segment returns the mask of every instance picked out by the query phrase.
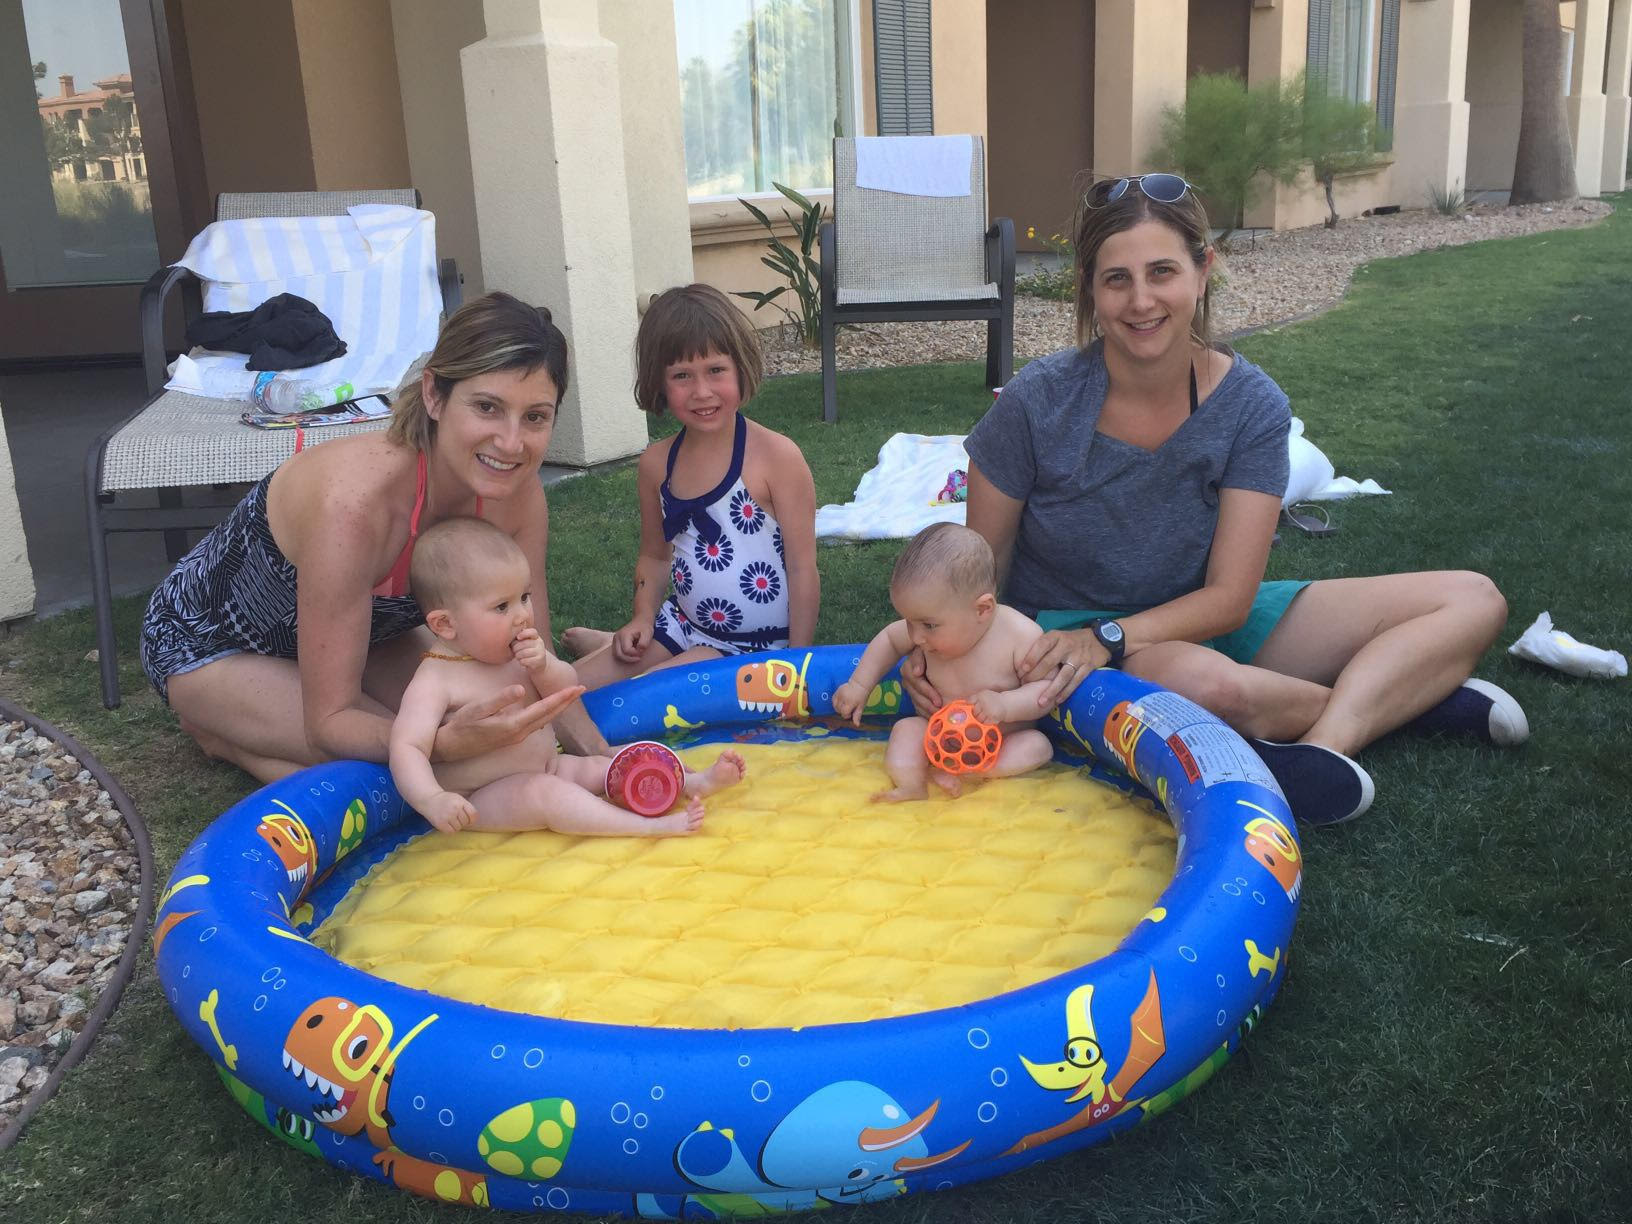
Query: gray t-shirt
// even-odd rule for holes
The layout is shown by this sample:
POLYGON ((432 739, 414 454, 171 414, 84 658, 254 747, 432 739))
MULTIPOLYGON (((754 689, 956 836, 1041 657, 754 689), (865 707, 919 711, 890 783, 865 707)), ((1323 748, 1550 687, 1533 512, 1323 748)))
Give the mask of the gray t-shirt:
POLYGON ((1261 369, 1235 353, 1232 367, 1199 408, 1154 452, 1095 432, 1109 380, 1098 344, 1089 349, 1060 352, 1031 362, 1007 384, 965 443, 972 464, 1003 493, 1024 503, 1004 598, 1022 611, 1095 609, 1133 613, 1177 598, 1203 586, 1223 488, 1238 488, 1284 496, 1289 476, 1288 440, 1290 413, 1287 396, 1261 369))

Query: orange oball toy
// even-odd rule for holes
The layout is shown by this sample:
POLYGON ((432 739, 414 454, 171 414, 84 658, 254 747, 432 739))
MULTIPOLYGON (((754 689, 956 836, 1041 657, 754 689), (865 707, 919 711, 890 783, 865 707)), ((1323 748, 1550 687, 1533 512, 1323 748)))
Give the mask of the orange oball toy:
POLYGON ((926 755, 933 766, 947 773, 957 774, 986 772, 994 766, 1002 744, 1002 734, 997 726, 982 721, 976 717, 972 704, 964 699, 946 704, 930 718, 924 741, 926 755))

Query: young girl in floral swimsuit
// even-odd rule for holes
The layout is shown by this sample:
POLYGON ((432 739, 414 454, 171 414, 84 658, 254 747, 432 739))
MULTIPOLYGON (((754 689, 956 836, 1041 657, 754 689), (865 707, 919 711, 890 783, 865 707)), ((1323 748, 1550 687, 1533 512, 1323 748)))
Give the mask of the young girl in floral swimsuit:
POLYGON ((575 627, 563 634, 563 646, 576 655, 579 680, 589 688, 677 662, 812 643, 820 598, 815 549, 813 476, 795 442, 740 414, 761 380, 761 356, 753 331, 725 295, 709 286, 698 284, 669 290, 654 300, 637 334, 637 401, 654 417, 668 410, 683 427, 677 435, 650 444, 639 460, 637 475, 641 512, 641 539, 631 618, 615 633, 575 627))

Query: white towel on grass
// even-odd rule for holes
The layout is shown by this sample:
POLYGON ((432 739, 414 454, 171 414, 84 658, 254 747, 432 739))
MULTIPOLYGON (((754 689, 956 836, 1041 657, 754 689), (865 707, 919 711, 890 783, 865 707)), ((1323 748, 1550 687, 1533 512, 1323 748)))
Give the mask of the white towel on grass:
POLYGON ((965 504, 932 505, 953 470, 967 470, 968 458, 962 435, 932 436, 898 433, 888 439, 879 452, 877 465, 862 476, 853 500, 843 505, 823 505, 816 513, 817 537, 860 539, 908 538, 935 522, 965 523, 965 504))
POLYGON ((1334 466, 1324 453, 1304 436, 1304 422, 1293 416, 1289 438, 1289 457, 1290 465, 1288 485, 1283 501, 1283 506, 1312 501, 1340 500, 1359 495, 1387 495, 1391 491, 1383 488, 1373 479, 1357 481, 1349 477, 1336 477, 1334 466))
MULTIPOLYGON (((952 470, 968 470, 968 458, 963 435, 925 435, 896 433, 881 447, 877 464, 863 476, 850 503, 822 505, 816 513, 816 533, 819 538, 877 539, 909 538, 923 528, 937 522, 965 523, 965 504, 933 505, 952 470)), ((1302 422, 1295 419, 1289 442, 1292 474, 1284 503, 1340 499, 1362 494, 1387 494, 1375 481, 1335 477, 1330 461, 1303 436, 1302 422)))
MULTIPOLYGON (((289 372, 292 377, 336 385, 349 382, 356 396, 393 391, 415 360, 435 346, 442 304, 436 264, 434 216, 428 211, 394 205, 356 205, 340 216, 256 218, 212 223, 197 235, 179 262, 204 279, 203 310, 244 312, 281 293, 292 293, 311 301, 327 316, 348 352, 332 360, 289 372)), ((250 399, 256 375, 246 369, 247 356, 196 349, 176 360, 167 388, 215 398, 250 399)))

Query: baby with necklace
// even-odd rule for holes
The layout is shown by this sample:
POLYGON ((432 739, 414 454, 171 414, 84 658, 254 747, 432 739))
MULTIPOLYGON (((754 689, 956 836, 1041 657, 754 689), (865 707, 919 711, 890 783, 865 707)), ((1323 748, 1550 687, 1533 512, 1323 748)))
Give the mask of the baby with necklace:
POLYGON ((618 807, 604 798, 608 758, 561 754, 549 724, 520 744, 457 763, 457 777, 429 759, 437 728, 458 708, 519 684, 531 700, 558 694, 569 701, 584 691, 572 666, 553 656, 534 627, 529 564, 517 543, 501 529, 481 519, 455 517, 435 524, 416 539, 409 583, 431 630, 447 647, 426 652, 403 697, 391 734, 390 769, 403 798, 441 832, 455 832, 468 827, 495 832, 544 828, 581 835, 674 836, 697 832, 704 816, 703 796, 740 782, 746 766, 739 752, 725 750, 705 772, 686 770, 683 808, 651 819, 618 807))

